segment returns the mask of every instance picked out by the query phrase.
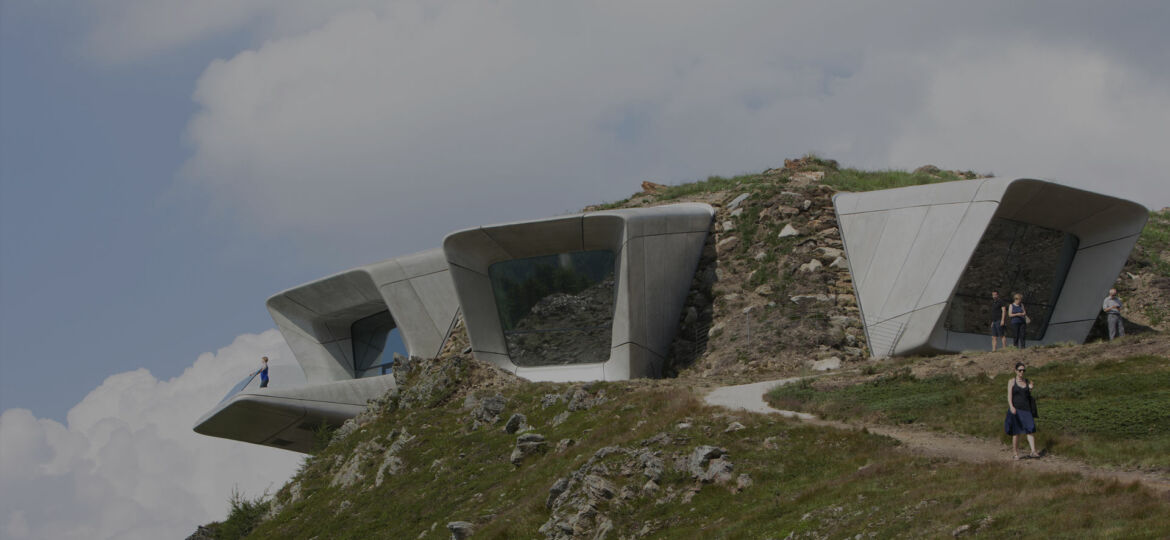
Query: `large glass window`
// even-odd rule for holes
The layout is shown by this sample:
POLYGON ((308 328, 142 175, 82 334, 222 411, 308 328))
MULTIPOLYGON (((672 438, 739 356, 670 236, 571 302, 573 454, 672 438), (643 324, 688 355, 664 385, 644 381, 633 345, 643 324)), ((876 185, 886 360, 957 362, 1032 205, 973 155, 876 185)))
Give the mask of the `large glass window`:
POLYGON ((351 325, 351 335, 353 347, 354 369, 356 378, 375 376, 388 373, 392 365, 394 352, 406 356, 406 350, 400 334, 389 311, 383 311, 356 321, 351 325))
POLYGON ((948 330, 966 333, 989 334, 992 317, 990 293, 997 290, 1002 300, 1010 304, 1013 293, 1021 293, 1028 315, 1032 321, 1027 327, 1026 337, 1031 340, 1042 340, 1079 242, 1075 236, 1061 231, 1001 218, 994 218, 989 226, 961 277, 945 323, 948 330))
POLYGON ((489 274, 509 354, 513 362, 521 366, 557 365, 604 362, 609 356, 611 341, 615 290, 614 253, 610 251, 584 251, 505 261, 494 264, 489 268, 489 274))

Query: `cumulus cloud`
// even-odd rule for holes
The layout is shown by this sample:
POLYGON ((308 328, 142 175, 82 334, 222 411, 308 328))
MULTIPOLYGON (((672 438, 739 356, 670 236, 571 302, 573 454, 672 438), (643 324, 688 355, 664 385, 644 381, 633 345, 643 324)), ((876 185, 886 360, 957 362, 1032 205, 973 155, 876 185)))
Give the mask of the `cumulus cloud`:
POLYGON ((236 32, 246 32, 254 42, 286 35, 293 35, 314 28, 333 15, 336 11, 381 2, 370 0, 334 0, 327 3, 310 0, 204 0, 196 2, 181 0, 97 0, 91 5, 93 23, 85 39, 85 52, 103 63, 122 64, 152 59, 172 51, 210 39, 218 39, 236 32))
POLYGON ((1022 41, 982 50, 969 43, 954 49, 925 82, 923 105, 910 116, 890 148, 890 161, 907 165, 932 160, 948 163, 973 163, 972 167, 991 168, 997 173, 1057 179, 1063 183, 1113 194, 1154 205, 1170 205, 1170 192, 1166 177, 1170 161, 1165 145, 1170 132, 1170 97, 1159 80, 1126 64, 1116 63, 1101 51, 1022 41))
POLYGON ((301 454, 198 435, 191 430, 196 420, 218 402, 232 385, 258 366, 260 355, 269 355, 274 382, 304 380, 277 330, 271 330, 258 335, 243 335, 215 353, 203 354, 179 376, 162 382, 143 369, 112 375, 68 412, 66 424, 37 417, 25 409, 6 409, 0 417, 0 521, 0 536, 7 538, 85 539, 102 538, 172 538, 191 533, 200 524, 225 518, 233 488, 253 497, 282 486, 303 458, 301 454))
POLYGON ((1148 198, 1168 159, 1153 146, 1167 137, 1165 73, 1150 73, 1146 57, 1121 57, 1135 39, 1109 45, 1090 38, 1077 46, 1030 9, 1014 19, 909 4, 845 9, 831 3, 795 8, 771 2, 745 3, 734 9, 713 9, 704 3, 628 4, 458 3, 430 6, 401 1, 372 9, 343 9, 315 30, 275 39, 230 58, 213 62, 200 77, 193 96, 199 107, 187 130, 193 150, 183 178, 261 229, 295 234, 311 250, 368 250, 392 242, 401 250, 433 246, 442 234, 460 227, 541 216, 629 195, 643 179, 672 182, 762 169, 810 149, 857 166, 912 168, 925 163, 983 171, 1022 170, 1121 195, 1148 198), (413 234, 385 240, 406 226, 413 234))

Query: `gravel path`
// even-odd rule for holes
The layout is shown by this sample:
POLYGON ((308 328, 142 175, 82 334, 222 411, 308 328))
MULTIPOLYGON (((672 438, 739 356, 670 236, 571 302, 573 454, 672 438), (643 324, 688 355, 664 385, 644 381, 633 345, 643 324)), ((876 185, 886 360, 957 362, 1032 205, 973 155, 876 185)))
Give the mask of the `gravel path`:
MULTIPOLYGON (((840 422, 820 419, 807 413, 774 409, 766 403, 763 396, 773 388, 798 381, 800 377, 716 388, 704 397, 706 403, 731 409, 796 418, 811 424, 849 430, 865 429, 872 433, 891 437, 901 442, 903 448, 916 454, 954 459, 977 463, 1000 462, 1010 466, 1047 472, 1078 473, 1086 476, 1125 483, 1139 482, 1165 497, 1170 499, 1170 478, 1149 472, 1119 470, 1097 467, 1078 461, 1050 455, 1037 459, 1013 460, 1010 447, 997 442, 970 436, 935 432, 926 430, 884 425, 840 422)), ((1026 451, 1026 441, 1021 439, 1021 444, 1026 451)))

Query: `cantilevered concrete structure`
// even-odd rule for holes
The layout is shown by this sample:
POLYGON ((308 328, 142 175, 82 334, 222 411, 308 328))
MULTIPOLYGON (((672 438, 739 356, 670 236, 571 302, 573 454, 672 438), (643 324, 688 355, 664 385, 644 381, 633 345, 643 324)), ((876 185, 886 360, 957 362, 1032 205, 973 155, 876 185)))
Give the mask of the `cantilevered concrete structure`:
POLYGON ((196 423, 195 432, 305 452, 313 448, 313 433, 323 422, 336 425, 362 411, 367 401, 395 388, 393 374, 387 374, 395 351, 409 356, 432 357, 437 356, 457 316, 458 304, 442 251, 435 249, 348 270, 274 295, 267 301, 268 310, 304 372, 308 385, 295 388, 272 388, 234 391, 196 423))
POLYGON ((468 229, 447 235, 443 246, 475 356, 530 380, 552 381, 618 380, 660 375, 706 239, 714 211, 706 204, 689 203, 647 208, 596 212, 468 229))
POLYGON ((1022 294, 1031 320, 1027 333, 1029 343, 1083 342, 1100 310, 1101 301, 1121 270, 1149 214, 1141 204, 1048 182, 1023 178, 988 178, 861 193, 842 193, 834 197, 834 204, 871 353, 874 357, 987 348, 990 329, 990 291, 997 290, 1004 299, 1016 291, 1022 294))

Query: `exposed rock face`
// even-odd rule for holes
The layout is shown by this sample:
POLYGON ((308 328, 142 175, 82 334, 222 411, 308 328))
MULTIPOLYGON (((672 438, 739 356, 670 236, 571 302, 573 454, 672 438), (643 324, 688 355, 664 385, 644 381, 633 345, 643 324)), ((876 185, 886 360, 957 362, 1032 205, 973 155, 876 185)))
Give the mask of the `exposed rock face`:
POLYGON ((560 365, 602 362, 609 358, 612 330, 610 323, 613 311, 614 287, 615 282, 612 276, 574 294, 556 293, 548 295, 532 306, 512 331, 505 332, 509 353, 515 364, 523 366, 548 365, 560 365), (564 328, 585 329, 577 331, 540 331, 552 328, 564 328))
POLYGON ((527 419, 525 415, 518 413, 514 413, 507 422, 504 429, 507 434, 514 434, 528 427, 526 424, 527 419))
POLYGON ((648 181, 643 181, 641 184, 642 193, 651 194, 657 193, 667 188, 665 185, 652 182, 648 181))
POLYGON ((637 495, 633 489, 619 488, 611 478, 616 475, 625 478, 640 476, 647 479, 647 485, 660 483, 665 466, 662 459, 654 452, 646 448, 630 449, 619 447, 606 447, 599 450, 580 468, 567 477, 559 479, 550 488, 546 505, 552 512, 552 516, 538 529, 547 539, 594 538, 606 538, 613 529, 613 523, 604 512, 609 510, 611 506, 620 506, 637 495))
POLYGON ((391 475, 398 474, 402 470, 404 462, 398 455, 403 448, 416 438, 404 430, 400 431, 396 430, 387 435, 387 440, 392 442, 382 456, 382 460, 377 470, 374 483, 375 487, 381 486, 387 475, 391 475))
POLYGON ((371 460, 373 456, 383 451, 383 447, 376 440, 369 440, 358 444, 348 458, 334 475, 330 482, 330 486, 346 488, 354 485, 364 480, 364 476, 361 471, 362 464, 371 460))
POLYGON ((520 466, 526 457, 538 453, 543 453, 547 448, 547 443, 544 436, 532 433, 521 435, 517 438, 516 445, 510 457, 510 462, 517 467, 520 466))
POLYGON ((472 428, 475 429, 483 425, 495 424, 499 419, 506 405, 506 399, 499 394, 478 399, 472 395, 468 395, 464 402, 464 409, 470 409, 470 418, 472 422, 472 428))

